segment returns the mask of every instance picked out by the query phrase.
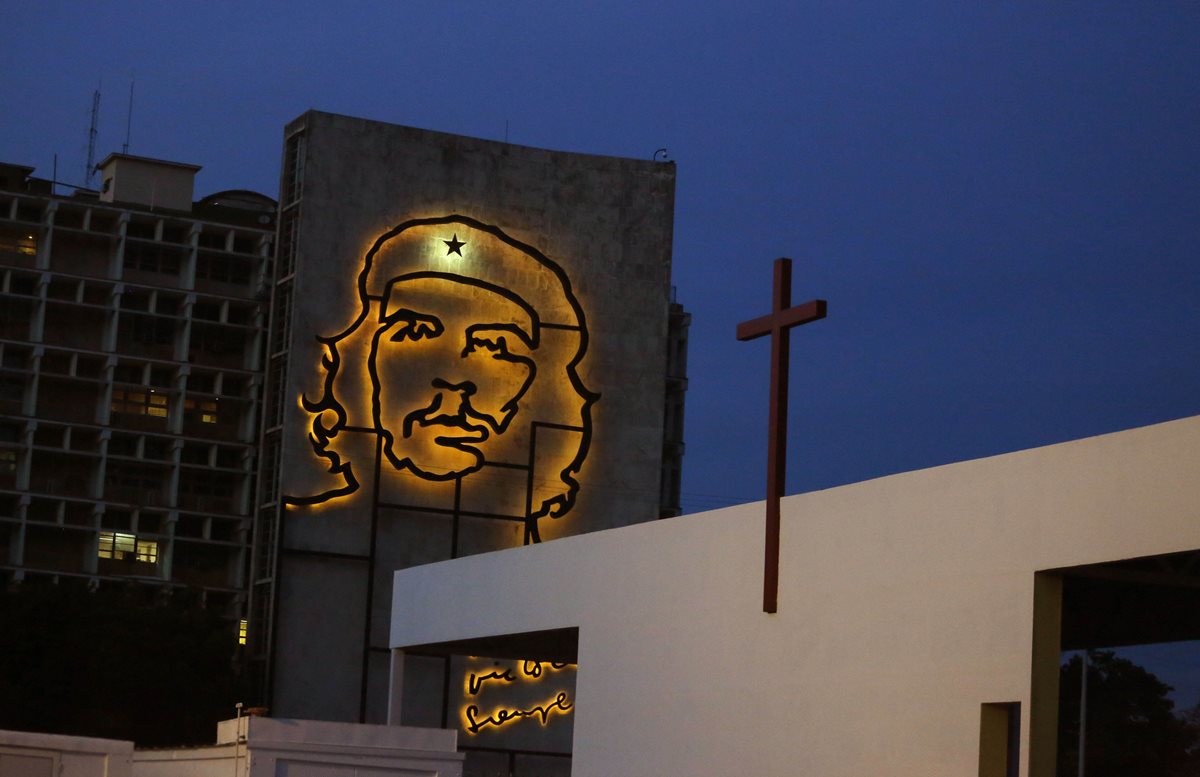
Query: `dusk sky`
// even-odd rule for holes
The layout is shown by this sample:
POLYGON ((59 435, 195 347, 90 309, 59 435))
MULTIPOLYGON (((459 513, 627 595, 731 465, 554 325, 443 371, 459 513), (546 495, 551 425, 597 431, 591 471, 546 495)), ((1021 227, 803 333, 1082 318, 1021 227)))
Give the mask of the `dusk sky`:
MULTIPOLYGON (((5 3, 0 12, 0 101, 8 115, 0 129, 0 160, 36 166, 48 178, 58 155, 58 180, 82 184, 92 92, 102 89, 96 159, 122 148, 131 80, 135 81, 130 153, 200 164, 196 196, 241 187, 277 195, 282 126, 308 108, 545 148, 649 159, 661 146, 678 165, 674 255, 676 293, 692 314, 683 505, 690 512, 760 499, 764 491, 768 344, 735 342, 736 323, 768 312, 773 258, 794 258, 794 301, 827 298, 830 316, 793 333, 789 494, 1200 414, 1200 3, 1190 0, 1129 1, 825 0, 782 3, 412 3, 218 2, 5 3)), ((1135 654, 1179 687, 1182 707, 1200 699, 1194 644, 1135 654)))
POLYGON ((679 298, 692 314, 683 501, 688 512, 761 498, 764 489, 768 343, 736 343, 735 323, 768 312, 772 259, 794 258, 794 301, 827 298, 830 317, 793 333, 789 493, 1200 414, 1200 4, 1193 0, 1020 2, 839 0, 781 3, 344 3, 292 2, 6 3, 3 11, 0 158, 50 174, 57 153, 59 180, 82 182, 92 91, 102 88, 97 158, 122 148, 131 78, 136 80, 130 153, 201 164, 196 195, 243 187, 276 196, 282 125, 309 108, 546 148, 645 158, 664 146, 678 166, 673 272, 679 298))

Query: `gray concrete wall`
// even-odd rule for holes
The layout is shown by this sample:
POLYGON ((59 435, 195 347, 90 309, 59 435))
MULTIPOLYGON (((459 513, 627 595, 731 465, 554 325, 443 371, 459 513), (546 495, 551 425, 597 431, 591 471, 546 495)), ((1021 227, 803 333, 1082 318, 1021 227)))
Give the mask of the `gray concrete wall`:
MULTIPOLYGON (((392 570, 524 543, 527 513, 568 488, 560 474, 566 468, 577 485, 572 506, 560 517, 542 517, 535 523, 544 541, 658 517, 675 170, 672 164, 546 151, 326 114, 309 112, 290 127, 304 134, 294 278, 289 289, 288 377, 283 402, 280 492, 298 500, 284 515, 277 581, 273 714, 355 721, 363 708, 365 639, 375 651, 365 686, 382 691, 385 681, 392 570), (450 319, 463 312, 470 321, 537 329, 536 348, 523 347, 511 331, 504 347, 534 362, 536 372, 503 433, 491 428, 481 470, 464 473, 443 445, 395 442, 394 456, 427 457, 442 481, 381 455, 372 399, 380 391, 382 425, 396 431, 401 427, 398 397, 429 393, 429 378, 410 361, 412 341, 394 344, 379 318, 396 304, 434 305, 457 293, 457 302, 445 314, 448 338, 459 333, 450 319), (349 332, 336 343, 339 361, 334 392, 346 426, 328 440, 360 487, 352 494, 310 505, 311 498, 347 484, 314 451, 309 437, 316 412, 301 407, 300 396, 316 401, 327 394, 329 345, 317 340, 349 332), (404 222, 454 214, 474 219, 412 228, 387 242, 375 257, 365 303, 356 284, 374 240, 404 222), (446 273, 474 281, 422 288, 410 281, 389 289, 387 280, 415 271, 446 273), (591 438, 584 459, 572 466, 584 438, 591 438), (371 361, 372 338, 382 330, 377 359, 371 361), (459 254, 442 242, 464 240, 459 254), (496 288, 515 294, 514 308, 496 288), (371 377, 368 362, 387 375, 371 377), (525 321, 532 308, 540 325, 525 321)), ((481 406, 521 383, 523 363, 501 359, 470 379, 480 387, 472 399, 481 406)), ((385 693, 367 693, 366 721, 384 720, 385 693)), ((338 413, 325 408, 329 424, 338 413)))

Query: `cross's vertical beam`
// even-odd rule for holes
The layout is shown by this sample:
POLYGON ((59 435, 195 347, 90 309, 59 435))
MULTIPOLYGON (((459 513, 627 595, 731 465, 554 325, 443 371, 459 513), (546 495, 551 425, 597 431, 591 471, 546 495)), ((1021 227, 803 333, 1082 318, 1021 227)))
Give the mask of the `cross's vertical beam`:
POLYGON ((815 300, 791 308, 791 259, 781 258, 775 261, 771 314, 738 324, 737 339, 748 340, 767 335, 771 335, 771 360, 768 459, 764 565, 763 612, 777 613, 780 546, 780 500, 783 494, 786 471, 786 455, 790 340, 789 331, 793 327, 824 318, 826 314, 825 300, 815 300))
MULTIPOLYGON (((780 536, 780 501, 785 487, 786 465, 790 339, 790 328, 775 324, 771 339, 771 364, 769 410, 769 428, 764 573, 763 612, 777 613, 780 536)), ((791 306, 791 260, 781 258, 774 263, 772 314, 777 316, 791 306)))

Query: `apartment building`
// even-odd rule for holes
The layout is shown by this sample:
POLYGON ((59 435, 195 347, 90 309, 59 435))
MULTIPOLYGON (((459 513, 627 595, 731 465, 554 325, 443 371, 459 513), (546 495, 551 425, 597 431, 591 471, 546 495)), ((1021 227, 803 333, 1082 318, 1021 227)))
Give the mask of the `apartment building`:
POLYGON ((0 164, 0 581, 101 586, 128 579, 165 589, 187 587, 232 618, 242 617, 251 533, 259 402, 276 205, 271 198, 249 191, 225 191, 193 201, 194 166, 115 153, 100 163, 102 190, 59 194, 30 167, 0 164))

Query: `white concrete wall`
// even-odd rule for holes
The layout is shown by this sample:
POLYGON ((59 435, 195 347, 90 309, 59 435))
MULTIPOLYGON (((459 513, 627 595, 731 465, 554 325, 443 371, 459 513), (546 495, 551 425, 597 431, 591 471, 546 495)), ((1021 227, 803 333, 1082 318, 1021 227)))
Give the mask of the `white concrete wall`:
POLYGON ((0 730, 0 777, 130 777, 133 743, 128 741, 27 732, 0 730))
POLYGON ((218 723, 217 745, 208 747, 135 751, 133 759, 132 777, 334 777, 385 777, 390 774, 399 777, 461 777, 463 756, 456 751, 456 732, 437 729, 382 726, 252 717, 218 723), (239 729, 244 737, 240 742, 237 736, 239 729))
POLYGON ((790 497, 784 500, 779 613, 761 613, 763 505, 758 503, 399 571, 396 575, 391 644, 398 647, 509 633, 578 626, 579 640, 573 774, 579 777, 610 775, 971 775, 977 771, 981 703, 1022 701, 1022 775, 1028 751, 1034 572, 1040 570, 1200 548, 1200 417, 790 497))

